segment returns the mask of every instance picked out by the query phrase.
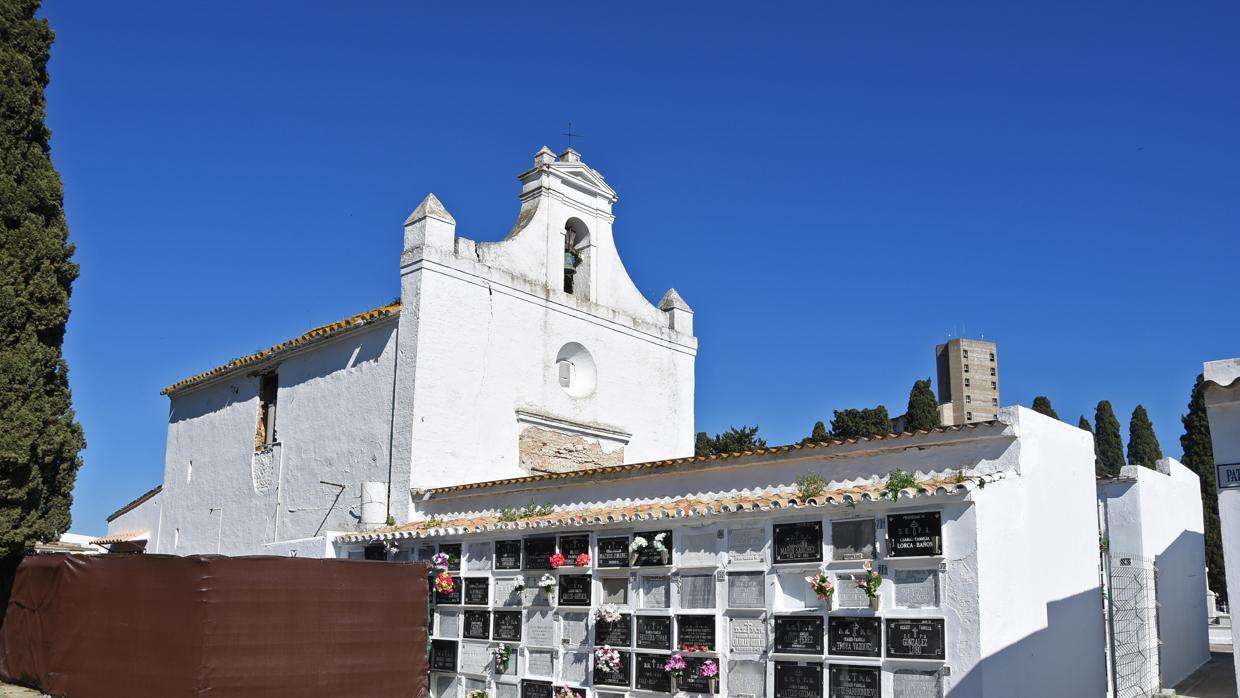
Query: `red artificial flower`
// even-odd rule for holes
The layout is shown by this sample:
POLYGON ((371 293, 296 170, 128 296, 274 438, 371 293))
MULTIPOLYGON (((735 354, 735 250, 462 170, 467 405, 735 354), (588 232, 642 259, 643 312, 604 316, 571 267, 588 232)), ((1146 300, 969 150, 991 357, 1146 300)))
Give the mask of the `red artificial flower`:
POLYGON ((561 553, 558 552, 549 558, 552 569, 556 569, 560 567, 565 564, 566 560, 565 556, 561 553))
POLYGON ((589 554, 585 553, 581 553, 576 557, 575 561, 575 565, 579 567, 584 567, 589 565, 591 561, 589 554))

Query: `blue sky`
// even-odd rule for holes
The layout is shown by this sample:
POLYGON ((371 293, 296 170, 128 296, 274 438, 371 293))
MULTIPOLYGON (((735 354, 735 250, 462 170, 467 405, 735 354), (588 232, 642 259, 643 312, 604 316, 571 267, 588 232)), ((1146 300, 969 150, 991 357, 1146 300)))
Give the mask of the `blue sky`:
POLYGON ((74 531, 103 532, 106 514, 161 480, 168 404, 158 391, 174 381, 396 297, 402 220, 430 190, 440 196, 466 237, 493 241, 508 231, 517 212, 517 175, 543 143, 560 150, 567 121, 583 135, 578 148, 618 191, 616 239, 636 284, 654 301, 674 285, 697 311, 697 428, 712 432, 756 422, 770 443, 795 442, 835 409, 883 404, 900 413, 913 380, 933 374, 933 347, 953 331, 999 341, 1003 404, 1027 404, 1044 393, 1070 422, 1109 398, 1124 422, 1137 402, 1147 405, 1166 453, 1179 455, 1180 417, 1202 361, 1240 355, 1235 259, 1240 239, 1240 42, 1234 40, 1240 5, 1225 2, 664 4, 190 3, 93 3, 47 0, 43 13, 55 28, 48 117, 82 275, 75 289, 66 348, 75 403, 89 443, 75 496, 74 531))

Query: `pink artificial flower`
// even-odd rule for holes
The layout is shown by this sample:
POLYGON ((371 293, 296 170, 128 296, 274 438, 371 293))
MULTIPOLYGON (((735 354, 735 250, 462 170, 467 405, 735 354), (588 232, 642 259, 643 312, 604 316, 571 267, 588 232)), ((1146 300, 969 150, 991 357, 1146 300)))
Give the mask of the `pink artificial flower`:
POLYGON ((680 654, 672 654, 665 664, 665 670, 667 672, 684 670, 687 667, 684 659, 680 654))
POLYGON ((712 660, 707 660, 699 667, 699 672, 701 676, 709 678, 717 676, 718 672, 718 665, 712 660))
POLYGON ((863 566, 866 571, 871 570, 872 566, 871 561, 868 560, 864 561, 863 566))

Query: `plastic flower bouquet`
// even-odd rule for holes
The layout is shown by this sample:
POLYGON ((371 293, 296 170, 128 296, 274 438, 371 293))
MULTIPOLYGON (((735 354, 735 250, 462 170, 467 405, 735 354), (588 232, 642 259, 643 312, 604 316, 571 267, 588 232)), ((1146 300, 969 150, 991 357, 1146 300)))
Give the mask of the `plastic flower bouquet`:
POLYGON ((586 567, 590 565, 591 561, 590 555, 586 553, 582 553, 576 556, 574 564, 578 567, 586 567))
POLYGON ((864 568, 866 572, 864 578, 856 580, 856 585, 865 592, 870 599, 877 599, 882 582, 882 577, 877 571, 873 570, 871 562, 867 560, 864 563, 864 568))
POLYGON ((593 616, 596 621, 610 624, 618 622, 623 618, 617 606, 613 603, 606 603, 595 610, 593 616))
POLYGON ((560 687, 555 690, 554 698, 582 698, 581 694, 567 687, 560 687))
POLYGON ((447 570, 449 563, 449 557, 447 553, 439 552, 432 556, 431 560, 433 565, 437 569, 447 570))
POLYGON ((436 591, 444 594, 451 593, 455 588, 455 583, 454 579, 448 571, 442 570, 436 577, 434 583, 434 587, 436 591))
POLYGON ((538 585, 542 590, 548 591, 556 586, 556 581, 555 577, 549 574, 543 574, 539 580, 538 585))
POLYGON ((466 698, 488 698, 488 693, 484 690, 474 690, 466 693, 466 698))
POLYGON ((819 600, 825 600, 829 604, 835 591, 833 583, 824 571, 820 571, 816 574, 805 578, 816 595, 819 600))
POLYGON ((562 553, 558 552, 549 558, 549 562, 552 568, 553 569, 557 569, 566 563, 566 558, 562 553))
POLYGON ((621 661, 619 652, 608 645, 605 645, 595 650, 595 667, 604 672, 613 673, 619 671, 621 667, 621 661))

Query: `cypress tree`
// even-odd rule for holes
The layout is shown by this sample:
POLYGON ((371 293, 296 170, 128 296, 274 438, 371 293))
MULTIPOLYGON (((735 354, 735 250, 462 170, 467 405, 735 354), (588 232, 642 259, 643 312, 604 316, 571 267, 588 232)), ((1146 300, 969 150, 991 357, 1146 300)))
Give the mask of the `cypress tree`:
POLYGON ((910 431, 927 430, 941 426, 941 422, 937 400, 932 390, 931 379, 915 381, 909 395, 906 413, 906 429, 910 431))
POLYGON ((712 442, 710 436, 705 432, 699 432, 696 434, 695 445, 695 456, 701 456, 710 455, 712 442))
POLYGON ((1078 427, 1088 432, 1092 435, 1093 433, 1093 428, 1088 419, 1083 415, 1081 415, 1078 422, 1078 427))
POLYGON ((54 540, 70 526, 71 492, 85 442, 79 425, 75 422, 62 347, 68 315, 71 285, 78 275, 63 210, 61 181, 50 160, 50 132, 45 125, 45 90, 48 80, 47 66, 53 33, 45 20, 35 19, 38 0, 0 0, 0 425, 0 555, 11 560, 35 542, 54 540))
POLYGON ((1205 548, 1209 588, 1219 595, 1220 600, 1226 600, 1226 578, 1223 558, 1216 477, 1210 430, 1205 402, 1203 376, 1199 374, 1193 387, 1187 413, 1181 417, 1184 433, 1179 439, 1183 452, 1182 462, 1199 476, 1205 527, 1205 548))
POLYGON ((1151 422, 1145 408, 1141 405, 1137 405, 1133 412, 1130 421, 1130 430, 1128 450, 1128 461, 1132 464, 1139 464, 1152 469, 1156 467, 1156 461, 1162 458, 1162 452, 1151 422))
POLYGON ((816 443, 828 441, 832 438, 823 421, 816 421, 812 429, 811 435, 802 440, 801 443, 816 443))
POLYGON ((1045 396, 1038 396, 1033 399, 1032 408, 1033 410, 1054 419, 1060 419, 1052 406, 1049 398, 1045 396))
POLYGON ((1120 470, 1124 464, 1124 452, 1120 424, 1114 413, 1110 401, 1102 400, 1097 405, 1095 417, 1095 425, 1096 431, 1095 438, 1096 472, 1099 476, 1108 477, 1118 476, 1120 470))

